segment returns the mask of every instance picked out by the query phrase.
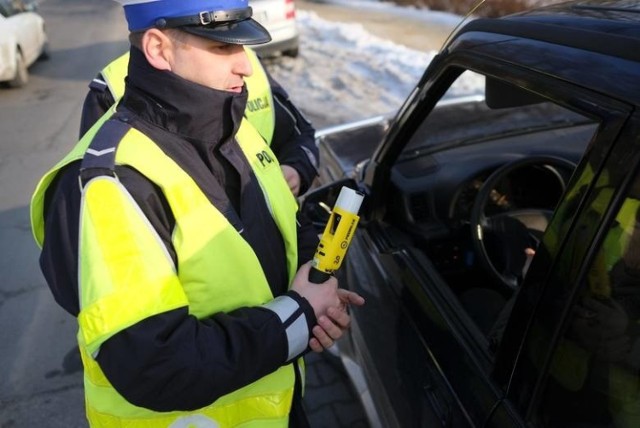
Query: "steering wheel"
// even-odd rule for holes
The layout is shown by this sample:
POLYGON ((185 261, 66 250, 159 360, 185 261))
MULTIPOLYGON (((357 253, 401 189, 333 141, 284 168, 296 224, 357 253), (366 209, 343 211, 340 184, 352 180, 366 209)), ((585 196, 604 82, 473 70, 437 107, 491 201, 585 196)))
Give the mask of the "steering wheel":
POLYGON ((536 249, 553 213, 551 210, 535 208, 518 209, 490 216, 484 214, 492 192, 499 183, 510 174, 521 168, 532 166, 558 167, 572 171, 577 167, 573 162, 557 157, 541 155, 516 160, 506 164, 494 171, 481 186, 476 197, 471 211, 470 224, 473 244, 481 265, 492 276, 510 289, 518 288, 523 276, 523 270, 528 262, 525 249, 529 248, 536 249), (487 247, 487 236, 493 237, 492 242, 496 242, 496 248, 492 251, 495 259, 495 250, 500 253, 502 263, 499 269, 490 256, 487 247))

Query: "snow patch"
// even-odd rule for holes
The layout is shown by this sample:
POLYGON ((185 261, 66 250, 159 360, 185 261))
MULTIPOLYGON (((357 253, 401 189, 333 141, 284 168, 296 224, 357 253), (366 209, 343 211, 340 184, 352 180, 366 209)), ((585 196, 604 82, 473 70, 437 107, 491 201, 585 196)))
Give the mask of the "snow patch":
MULTIPOLYGON (((425 52, 417 51, 370 34, 359 24, 347 24, 323 20, 315 12, 298 10, 297 16, 300 33, 300 54, 298 58, 282 57, 266 61, 266 66, 276 80, 282 84, 298 108, 310 117, 316 128, 340 124, 347 121, 358 120, 382 114, 391 114, 398 109, 414 87, 437 52, 425 52)), ((447 96, 462 96, 477 93, 481 90, 482 79, 464 74, 447 96)), ((429 11, 421 11, 425 18, 439 19, 439 15, 429 11)))

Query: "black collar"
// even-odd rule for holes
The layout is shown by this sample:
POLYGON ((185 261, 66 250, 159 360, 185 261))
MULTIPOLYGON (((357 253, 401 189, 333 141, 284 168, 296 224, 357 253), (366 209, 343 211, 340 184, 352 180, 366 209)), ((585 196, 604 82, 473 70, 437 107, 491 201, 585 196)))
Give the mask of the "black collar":
POLYGON ((247 100, 246 86, 240 94, 209 88, 186 80, 171 72, 158 70, 149 64, 141 51, 132 46, 125 92, 122 104, 142 119, 183 137, 195 143, 200 142, 217 146, 236 133, 242 119, 247 100))

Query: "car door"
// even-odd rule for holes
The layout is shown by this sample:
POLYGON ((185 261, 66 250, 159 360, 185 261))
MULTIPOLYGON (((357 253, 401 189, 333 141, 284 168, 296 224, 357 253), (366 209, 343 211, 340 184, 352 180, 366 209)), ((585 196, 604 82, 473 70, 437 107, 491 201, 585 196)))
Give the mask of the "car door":
POLYGON ((25 62, 29 65, 33 63, 39 55, 42 44, 41 37, 42 32, 39 27, 38 17, 33 13, 14 8, 14 14, 7 19, 13 28, 24 56, 25 62))
POLYGON ((8 21, 4 16, 0 15, 0 81, 8 80, 13 76, 15 68, 15 52, 16 40, 13 33, 13 30, 8 21))
POLYGON ((415 255, 407 255, 407 250, 399 247, 391 229, 387 230, 369 224, 354 238, 349 253, 344 280, 349 286, 367 298, 366 311, 354 311, 354 322, 352 335, 377 411, 381 426, 387 427, 438 426, 467 426, 455 399, 449 394, 447 385, 442 383, 442 377, 429 362, 432 357, 423 337, 430 333, 420 329, 427 325, 445 326, 445 324, 435 307, 421 308, 409 291, 400 291, 406 286, 418 291, 423 285, 416 280, 422 276, 413 260, 415 255), (424 312, 431 318, 429 324, 417 325, 415 314, 424 312))
MULTIPOLYGON (((550 74, 484 58, 476 47, 477 57, 468 52, 465 58, 452 57, 429 70, 431 78, 418 87, 401 112, 365 173, 365 186, 370 186, 367 219, 353 241, 346 263, 346 285, 366 297, 367 305, 353 310, 354 330, 352 338, 384 426, 485 426, 504 427, 525 426, 526 403, 514 404, 504 396, 517 393, 510 383, 522 339, 533 313, 527 308, 512 319, 517 302, 523 301, 513 289, 504 289, 477 265, 477 254, 470 242, 469 220, 451 213, 457 210, 470 211, 461 184, 473 185, 512 160, 542 155, 578 161, 595 141, 602 141, 600 148, 615 139, 629 111, 617 112, 617 104, 597 103, 599 114, 609 115, 605 125, 593 114, 577 111, 574 104, 589 104, 581 88, 554 79, 550 74), (471 102, 454 98, 469 79, 493 81, 492 86, 505 88, 511 98, 503 103, 488 93, 471 102), (556 92, 551 96, 539 97, 551 88, 556 92)), ((553 265, 536 253, 536 274, 545 279, 553 265)), ((569 173, 562 178, 562 193, 579 179, 569 173)), ((566 206, 562 215, 572 221, 578 208, 566 206)), ((587 179, 584 165, 577 170, 581 181, 587 179)), ((500 207, 502 196, 493 201, 500 207)), ((499 48, 509 48, 506 41, 499 48)))

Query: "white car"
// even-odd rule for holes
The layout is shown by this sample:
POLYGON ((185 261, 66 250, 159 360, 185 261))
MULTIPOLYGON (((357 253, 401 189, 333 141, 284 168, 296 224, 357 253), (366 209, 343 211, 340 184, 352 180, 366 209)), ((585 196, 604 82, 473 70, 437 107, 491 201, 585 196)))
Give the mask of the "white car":
POLYGON ((296 57, 299 52, 299 33, 296 25, 296 21, 295 17, 296 13, 294 0, 250 0, 249 4, 253 9, 253 18, 265 27, 269 32, 273 40, 266 44, 254 46, 255 51, 261 56, 272 56, 279 53, 287 56, 296 57))
POLYGON ((36 13, 34 3, 27 4, 20 0, 0 0, 0 82, 7 82, 10 87, 22 87, 28 82, 28 68, 39 58, 47 58, 47 37, 45 31, 44 19, 36 13))

